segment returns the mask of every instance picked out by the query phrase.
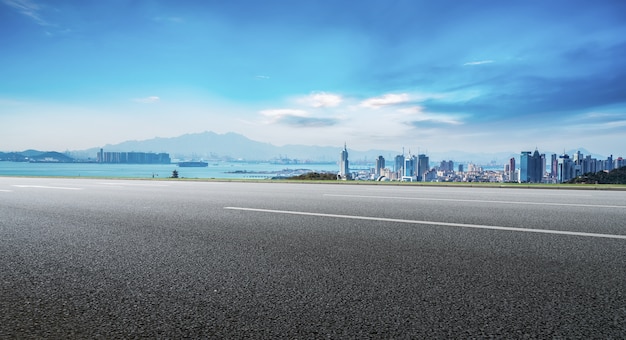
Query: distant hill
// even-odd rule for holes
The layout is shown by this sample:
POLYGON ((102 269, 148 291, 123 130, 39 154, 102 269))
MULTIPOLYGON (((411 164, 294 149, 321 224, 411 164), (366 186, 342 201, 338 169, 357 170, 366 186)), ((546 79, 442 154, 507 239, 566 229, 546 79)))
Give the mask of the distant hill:
MULTIPOLYGON (((295 145, 276 146, 271 144, 254 141, 242 135, 234 133, 219 134, 207 131, 200 133, 186 134, 181 136, 168 138, 156 138, 140 141, 128 141, 117 144, 107 144, 102 147, 105 151, 168 152, 173 159, 235 160, 262 161, 274 160, 287 162, 292 159, 328 162, 336 162, 339 158, 339 153, 344 146, 330 147, 295 145)), ((372 160, 379 155, 387 156, 391 151, 379 150, 358 151, 349 149, 351 159, 355 160, 364 159, 372 160)), ((100 148, 88 149, 71 153, 84 158, 95 158, 100 148)))
POLYGON ((26 150, 21 152, 10 152, 8 153, 0 152, 0 161, 28 162, 74 162, 75 160, 71 157, 59 152, 50 151, 26 150))

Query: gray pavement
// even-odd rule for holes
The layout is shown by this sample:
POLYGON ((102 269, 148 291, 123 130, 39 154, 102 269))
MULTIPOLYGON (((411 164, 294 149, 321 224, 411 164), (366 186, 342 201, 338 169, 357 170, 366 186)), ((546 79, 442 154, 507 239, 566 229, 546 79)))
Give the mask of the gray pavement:
POLYGON ((516 338, 626 338, 626 191, 604 191, 265 183, 202 182, 0 177, 0 338, 125 338, 148 337, 171 338, 516 338))

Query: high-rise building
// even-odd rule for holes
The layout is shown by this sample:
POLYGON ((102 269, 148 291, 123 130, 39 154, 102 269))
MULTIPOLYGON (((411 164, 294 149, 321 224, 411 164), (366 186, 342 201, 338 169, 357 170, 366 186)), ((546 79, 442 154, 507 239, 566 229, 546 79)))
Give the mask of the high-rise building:
POLYGON ((451 160, 448 161, 444 160, 440 162, 439 170, 442 171, 446 172, 450 172, 454 171, 454 162, 451 160))
POLYGON ((557 154, 552 154, 551 157, 551 169, 550 176, 552 179, 556 179, 557 177, 558 161, 557 154))
POLYGON ((567 154, 562 154, 564 155, 559 156, 558 162, 557 179, 559 183, 567 182, 575 176, 573 176, 574 168, 574 164, 567 154))
MULTIPOLYGON (((539 156, 539 161, 537 165, 536 173, 538 180, 539 178, 539 183, 543 182, 543 178, 545 177, 546 173, 546 155, 547 154, 543 153, 539 156)), ((538 151, 534 151, 538 154, 540 152, 538 151)))
POLYGON ((532 156, 530 151, 524 151, 521 153, 520 160, 520 171, 519 182, 521 183, 525 183, 530 182, 530 172, 532 168, 531 162, 532 160, 532 156))
POLYGON ((375 172, 377 176, 380 176, 382 173, 382 169, 386 168, 385 167, 385 160, 383 156, 381 155, 380 154, 376 160, 376 165, 375 172))
POLYGON ((429 163, 429 157, 424 154, 420 154, 419 156, 418 154, 418 160, 416 172, 417 180, 420 181, 425 181, 425 177, 424 175, 430 170, 429 163))
POLYGON ((396 175, 397 178, 401 178, 404 174, 404 166, 405 158, 403 154, 401 155, 397 155, 394 160, 394 171, 396 175))
POLYGON ((348 156, 347 146, 348 145, 344 144, 344 148, 341 152, 340 155, 340 164, 339 179, 346 180, 348 180, 350 177, 349 165, 348 156))
MULTIPOLYGON (((520 170, 519 183, 541 183, 543 175, 542 167, 542 157, 536 149, 535 152, 531 154, 531 152, 527 151, 522 151, 520 159, 520 170)), ((546 159, 544 154, 543 159, 546 159)))
POLYGON ((516 177, 515 175, 516 173, 516 162, 515 157, 511 157, 513 158, 510 158, 508 164, 507 163, 508 171, 505 171, 508 181, 515 181, 516 177))
POLYGON ((410 155, 410 151, 408 157, 405 158, 404 167, 404 177, 410 177, 412 178, 416 177, 417 165, 417 160, 416 156, 410 155))
POLYGON ((583 159, 583 154, 579 151, 577 151, 573 156, 573 161, 575 165, 580 165, 583 159))
POLYGON ((97 163, 110 163, 133 164, 171 164, 171 159, 168 153, 158 153, 132 152, 106 152, 101 148, 97 155, 97 163))

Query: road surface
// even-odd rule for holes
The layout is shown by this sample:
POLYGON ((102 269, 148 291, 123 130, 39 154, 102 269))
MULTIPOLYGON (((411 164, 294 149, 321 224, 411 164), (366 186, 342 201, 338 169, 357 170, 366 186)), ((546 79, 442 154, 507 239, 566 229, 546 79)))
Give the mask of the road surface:
POLYGON ((204 182, 0 177, 0 338, 124 338, 143 337, 244 338, 622 338, 626 337, 626 191, 516 189, 279 183, 204 182))

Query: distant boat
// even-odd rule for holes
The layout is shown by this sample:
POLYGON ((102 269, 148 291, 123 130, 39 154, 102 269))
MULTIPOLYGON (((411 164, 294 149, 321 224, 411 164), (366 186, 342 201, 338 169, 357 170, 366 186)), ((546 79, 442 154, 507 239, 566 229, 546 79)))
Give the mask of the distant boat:
POLYGON ((207 162, 197 161, 186 161, 184 162, 179 162, 178 165, 180 167, 207 167, 208 165, 208 163, 207 162))

